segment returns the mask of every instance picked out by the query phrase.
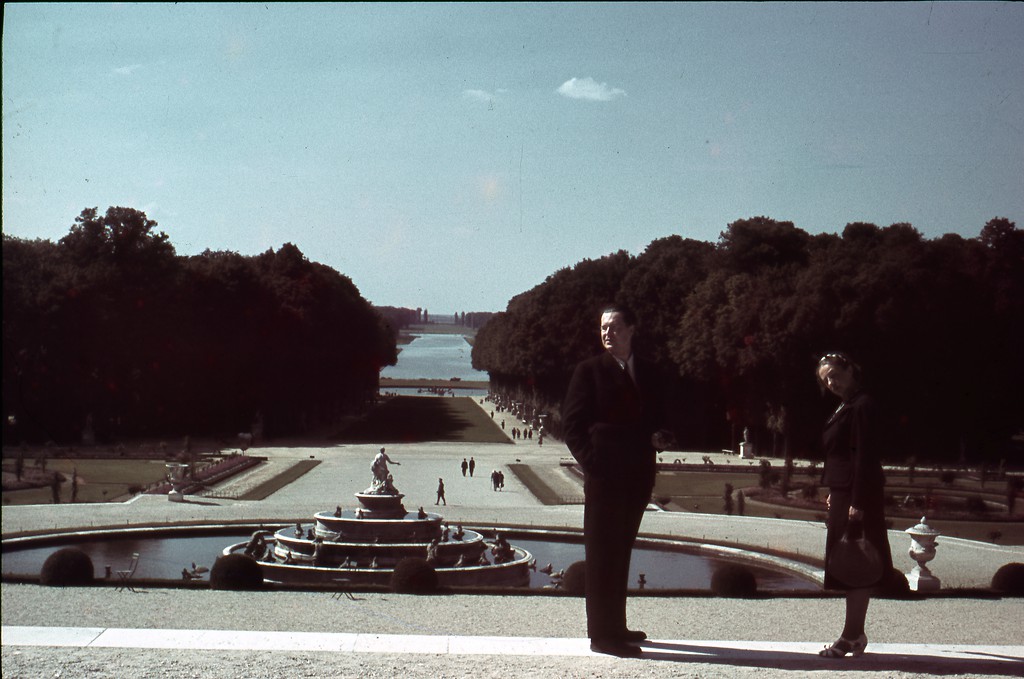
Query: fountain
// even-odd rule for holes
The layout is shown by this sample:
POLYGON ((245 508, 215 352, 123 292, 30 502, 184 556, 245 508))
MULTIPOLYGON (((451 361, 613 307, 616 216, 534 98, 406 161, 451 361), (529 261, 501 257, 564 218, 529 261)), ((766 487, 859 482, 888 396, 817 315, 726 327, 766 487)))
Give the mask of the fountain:
POLYGON ((248 542, 237 543, 226 548, 223 553, 246 553, 259 561, 265 580, 282 583, 319 584, 339 583, 388 585, 397 562, 410 557, 424 558, 434 566, 441 586, 525 586, 529 584, 529 566, 534 557, 525 550, 511 545, 498 534, 489 545, 481 533, 457 525, 454 532, 439 514, 427 512, 421 507, 415 512, 408 512, 403 504, 404 495, 396 488, 387 463, 398 465, 381 448, 371 467, 373 479, 369 488, 355 494, 359 507, 317 512, 311 524, 279 529, 275 532, 257 531, 248 542))

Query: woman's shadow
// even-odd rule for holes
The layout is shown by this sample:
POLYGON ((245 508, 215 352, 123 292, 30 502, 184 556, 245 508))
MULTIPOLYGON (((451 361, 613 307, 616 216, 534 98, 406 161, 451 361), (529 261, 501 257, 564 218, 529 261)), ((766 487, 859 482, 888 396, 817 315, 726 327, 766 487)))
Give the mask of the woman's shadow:
POLYGON ((943 655, 941 650, 937 653, 925 654, 886 652, 884 646, 881 652, 869 652, 858 658, 831 659, 818 657, 816 645, 804 643, 766 642, 750 642, 749 648, 742 642, 723 642, 719 645, 700 643, 646 641, 640 645, 643 649, 642 659, 684 663, 702 663, 743 667, 777 668, 793 671, 894 671, 938 675, 1019 675, 1024 672, 1024 657, 986 653, 970 654, 976 657, 964 657, 966 652, 950 649, 952 655, 943 655))

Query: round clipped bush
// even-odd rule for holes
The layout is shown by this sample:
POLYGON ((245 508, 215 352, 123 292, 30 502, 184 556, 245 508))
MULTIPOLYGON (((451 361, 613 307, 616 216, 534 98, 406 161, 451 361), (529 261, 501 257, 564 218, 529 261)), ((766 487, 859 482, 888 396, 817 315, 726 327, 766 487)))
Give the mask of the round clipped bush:
POLYGON ((711 582, 711 591, 718 596, 736 598, 751 598, 757 594, 757 584, 755 576, 748 568, 737 564, 728 564, 718 568, 714 573, 711 582))
POLYGON ((92 584, 94 577, 94 567, 91 559, 83 550, 73 547, 67 547, 58 550, 52 554, 45 560, 40 573, 40 584, 50 586, 79 586, 92 584))
POLYGON ((391 580, 391 588, 395 593, 416 594, 427 594, 436 591, 438 586, 438 579, 436 571, 424 558, 409 557, 401 560, 396 564, 391 580))
POLYGON ((585 561, 577 561, 572 564, 566 569, 562 579, 563 589, 567 592, 574 595, 580 596, 585 594, 585 585, 586 581, 585 572, 585 561))
POLYGON ((991 588, 1007 596, 1024 596, 1024 563, 1009 563, 999 568, 992 579, 991 588))
POLYGON ((896 568, 893 568, 888 577, 883 580, 879 587, 879 591, 878 595, 883 598, 896 599, 905 599, 910 597, 911 592, 907 578, 905 574, 896 568))
POLYGON ((212 589, 221 590, 249 591, 263 589, 263 574, 259 563, 251 557, 243 554, 230 554, 219 557, 214 564, 210 572, 210 581, 212 589))

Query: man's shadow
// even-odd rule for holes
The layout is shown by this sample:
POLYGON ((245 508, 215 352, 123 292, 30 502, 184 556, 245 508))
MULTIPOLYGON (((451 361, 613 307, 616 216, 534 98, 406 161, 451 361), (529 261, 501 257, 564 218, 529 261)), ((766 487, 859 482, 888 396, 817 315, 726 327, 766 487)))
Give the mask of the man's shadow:
POLYGON ((684 663, 700 663, 746 667, 761 667, 800 671, 894 671, 938 675, 980 675, 1019 676, 1024 674, 1024 662, 1021 657, 978 653, 976 658, 951 657, 869 652, 858 658, 848 657, 836 659, 818 657, 815 653, 778 650, 733 648, 674 642, 662 642, 644 641, 642 659, 684 663))

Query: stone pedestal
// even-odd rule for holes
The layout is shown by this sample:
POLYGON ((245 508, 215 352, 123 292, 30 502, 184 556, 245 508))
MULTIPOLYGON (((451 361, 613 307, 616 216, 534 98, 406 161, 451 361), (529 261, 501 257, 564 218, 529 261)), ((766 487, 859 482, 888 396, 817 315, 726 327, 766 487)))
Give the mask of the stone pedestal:
POLYGON ((940 579, 933 575, 925 564, 935 558, 936 550, 936 539, 941 533, 927 525, 926 517, 922 517, 920 523, 905 531, 911 538, 911 544, 907 554, 918 564, 906 575, 910 590, 915 591, 936 591, 940 589, 941 585, 940 579))
POLYGON ((741 459, 754 459, 754 447, 752 443, 746 442, 741 442, 740 445, 740 455, 741 459))
POLYGON ((185 481, 185 476, 188 469, 188 465, 183 463, 165 463, 168 470, 168 479, 172 486, 168 494, 168 500, 174 502, 184 502, 184 495, 182 491, 185 481))

